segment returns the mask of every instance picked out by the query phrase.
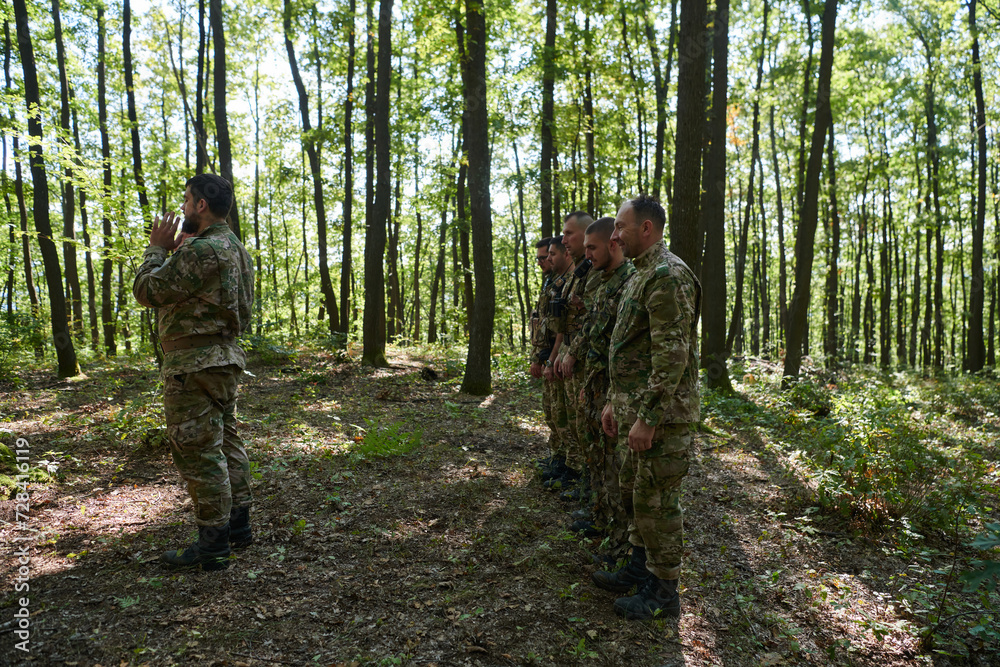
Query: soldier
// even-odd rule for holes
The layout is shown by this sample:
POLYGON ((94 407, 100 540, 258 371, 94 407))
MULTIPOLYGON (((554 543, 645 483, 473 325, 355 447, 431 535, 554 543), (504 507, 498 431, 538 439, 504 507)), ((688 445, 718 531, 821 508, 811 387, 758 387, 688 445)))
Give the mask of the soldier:
MULTIPOLYGON (((563 245, 572 257, 573 265, 562 295, 565 307, 561 316, 554 319, 554 329, 557 335, 552 354, 555 359, 554 374, 563 382, 567 412, 568 456, 570 467, 579 472, 586 464, 585 447, 579 426, 578 408, 579 404, 578 396, 582 381, 582 363, 578 367, 570 353, 574 340, 580 335, 586 311, 584 296, 590 264, 584 257, 584 237, 586 229, 593 221, 590 215, 580 210, 568 215, 564 220, 563 245)), ((579 489, 574 497, 581 498, 579 489)))
POLYGON ((549 257, 552 267, 553 278, 550 282, 548 304, 545 326, 546 334, 553 342, 549 358, 544 362, 543 375, 550 391, 552 412, 561 463, 553 466, 542 475, 547 489, 556 489, 577 479, 583 462, 579 452, 572 446, 573 442, 569 427, 569 416, 563 380, 555 374, 554 362, 557 354, 560 337, 557 333, 557 322, 563 315, 565 304, 562 294, 571 275, 573 266, 572 259, 563 244, 563 236, 555 236, 549 247, 549 257))
POLYGON ((679 617, 680 603, 677 588, 683 552, 683 517, 680 502, 681 483, 689 468, 690 427, 700 420, 697 338, 696 327, 700 314, 701 286, 687 265, 668 250, 662 238, 666 215, 657 200, 642 195, 623 204, 617 214, 613 239, 620 242, 626 256, 632 259, 637 271, 622 293, 616 324, 609 342, 609 399, 602 412, 602 426, 609 437, 616 437, 625 456, 620 473, 621 494, 633 498, 629 540, 633 547, 629 563, 615 572, 598 571, 593 574, 595 585, 615 593, 626 593, 637 586, 637 594, 615 600, 615 613, 630 619, 650 619, 658 612, 679 617))
POLYGON ((253 542, 248 512, 252 501, 249 479, 250 462, 236 428, 237 385, 247 359, 235 339, 249 328, 254 287, 253 268, 247 251, 225 222, 234 200, 231 183, 214 174, 200 174, 187 181, 184 196, 182 233, 175 239, 181 219, 172 211, 154 220, 144 260, 134 280, 133 293, 139 304, 158 309, 158 332, 163 352, 164 408, 172 457, 190 492, 200 536, 189 548, 162 553, 160 560, 170 566, 217 570, 227 568, 231 549, 247 547, 253 542))
MULTIPOLYGON (((543 274, 543 284, 531 320, 531 335, 532 351, 530 357, 530 374, 537 379, 542 379, 544 365, 550 355, 553 339, 547 325, 550 284, 553 278, 552 271, 552 264, 549 258, 549 248, 552 238, 545 238, 536 243, 536 261, 543 274)), ((537 462, 543 470, 543 478, 551 474, 554 465, 558 469, 564 462, 564 458, 560 453, 556 426, 553 417, 551 388, 550 383, 542 381, 542 404, 546 422, 550 430, 548 441, 550 456, 537 462)))
POLYGON ((591 484, 595 498, 591 522, 581 521, 573 524, 572 529, 593 535, 599 530, 608 531, 614 549, 625 543, 629 517, 620 494, 618 478, 621 465, 617 449, 617 438, 608 438, 601 427, 600 414, 606 402, 608 386, 608 348, 616 320, 618 302, 622 290, 635 272, 634 265, 624 257, 622 247, 611 239, 614 228, 614 218, 604 217, 591 224, 585 232, 585 255, 592 263, 592 278, 597 284, 580 341, 587 341, 573 348, 577 356, 586 356, 585 373, 579 398, 581 409, 581 421, 587 445, 587 461, 591 476, 591 484))

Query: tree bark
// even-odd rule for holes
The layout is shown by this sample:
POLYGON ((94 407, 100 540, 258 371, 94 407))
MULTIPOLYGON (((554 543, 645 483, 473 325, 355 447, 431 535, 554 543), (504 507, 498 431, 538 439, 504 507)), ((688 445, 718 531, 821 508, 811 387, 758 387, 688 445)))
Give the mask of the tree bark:
POLYGON ((238 199, 235 195, 235 181, 233 173, 232 150, 228 123, 225 40, 222 11, 222 0, 210 0, 210 20, 214 50, 213 74, 214 98, 214 116, 219 155, 220 176, 230 182, 234 190, 234 199, 228 218, 230 228, 239 240, 243 240, 240 220, 238 199))
POLYGON ((468 394, 483 396, 490 394, 492 389, 491 380, 492 341, 495 311, 495 294, 490 186, 489 120, 487 101, 486 57, 488 39, 485 10, 482 0, 466 0, 467 59, 462 68, 465 105, 464 114, 466 133, 465 145, 468 153, 470 214, 473 233, 473 246, 476 289, 471 314, 469 345, 461 391, 468 394))
POLYGON ((815 119, 806 174, 804 194, 795 247, 795 285, 789 315, 785 361, 783 372, 783 386, 799 375, 808 320, 815 235, 818 219, 820 175, 824 143, 829 126, 832 122, 831 95, 830 85, 832 72, 837 0, 826 0, 824 9, 815 119))
MULTIPOLYGON (((313 199, 316 213, 321 287, 324 301, 323 306, 327 314, 331 333, 336 332, 339 324, 336 297, 333 291, 328 262, 327 235, 327 225, 320 154, 310 120, 308 96, 299 70, 292 40, 291 21, 291 5, 289 0, 284 0, 283 24, 285 45, 294 84, 298 93, 300 115, 303 129, 302 143, 307 155, 313 186, 313 199)), ((221 0, 212 0, 213 3, 221 0)))
POLYGON ((770 137, 772 153, 772 161, 774 173, 776 197, 778 253, 779 269, 778 322, 778 338, 783 341, 787 325, 787 272, 784 237, 784 210, 774 123, 774 106, 771 105, 769 115, 770 137))
POLYGON ((555 166, 553 133, 554 127, 554 97, 556 46, 557 12, 558 0, 546 0, 546 27, 545 42, 542 54, 542 99, 540 141, 540 193, 541 215, 541 234, 543 238, 553 236, 553 187, 555 166))
POLYGON ((968 328, 968 360, 967 369, 973 372, 979 372, 985 365, 985 347, 983 337, 983 317, 985 294, 985 277, 983 263, 983 254, 986 205, 987 163, 987 144, 985 107, 976 15, 977 0, 969 0, 969 28, 973 38, 972 51, 973 84, 976 104, 975 131, 977 142, 977 191, 972 238, 971 279, 970 302, 968 328))
POLYGON ((352 236, 354 189, 354 153, 352 133, 354 98, 355 42, 355 32, 356 0, 350 0, 347 27, 348 35, 347 84, 346 97, 344 103, 344 189, 340 301, 340 315, 339 330, 343 335, 343 344, 346 349, 347 339, 350 328, 349 316, 350 286, 353 266, 352 261, 352 236))
MULTIPOLYGON (((375 84, 376 91, 372 113, 376 170, 375 196, 366 234, 365 249, 365 298, 362 363, 378 367, 388 366, 385 354, 386 334, 384 257, 391 196, 389 115, 391 72, 391 14, 392 0, 381 0, 378 27, 378 39, 379 43, 375 84)), ((370 49, 368 58, 371 64, 372 53, 370 49)))
POLYGON ((196 146, 197 151, 195 172, 198 174, 203 173, 209 162, 207 150, 207 133, 204 120, 204 98, 207 79, 206 65, 207 49, 207 38, 205 28, 205 0, 198 0, 198 16, 199 36, 197 62, 194 129, 197 137, 196 146))
MULTIPOLYGON (((67 297, 71 300, 72 322, 71 327, 79 342, 83 341, 83 318, 81 293, 77 262, 77 253, 75 241, 75 195, 73 162, 68 155, 64 158, 64 179, 61 187, 63 210, 63 252, 66 281, 69 287, 67 297)), ((61 22, 59 0, 53 0, 52 7, 54 34, 56 45, 58 70, 60 81, 60 144, 67 153, 72 153, 70 117, 70 90, 66 68, 66 61, 61 22)))
MULTIPOLYGON (((707 153, 703 178, 703 196, 701 214, 701 227, 705 233, 704 256, 701 275, 703 291, 702 352, 702 366, 706 371, 707 384, 711 388, 731 394, 732 387, 727 366, 726 327, 726 296, 727 290, 725 242, 726 146, 728 77, 729 0, 717 0, 714 19, 713 46, 712 104, 708 122, 709 147, 707 153)), ((654 177, 654 187, 658 187, 659 180, 654 177)))
MULTIPOLYGON (((30 155, 29 161, 33 185, 33 217, 42 256, 50 307, 51 327, 57 358, 59 377, 70 377, 79 373, 74 344, 68 329, 65 297, 62 287, 62 274, 56 247, 52 239, 52 231, 49 216, 49 193, 42 148, 43 129, 39 115, 29 113, 28 122, 29 135, 34 143, 29 145, 30 155)), ((25 0, 13 0, 17 31, 17 38, 24 77, 23 82, 26 106, 29 111, 41 102, 34 55, 28 23, 28 12, 25 0)))
POLYGON ((827 150, 828 158, 829 198, 829 210, 830 228, 828 232, 828 256, 825 298, 826 304, 826 333, 824 347, 827 369, 836 369, 839 365, 840 348, 839 329, 841 315, 839 305, 840 219, 836 194, 836 162, 834 125, 831 121, 829 128, 829 138, 827 150))
POLYGON ((706 27, 706 0, 681 0, 679 50, 682 56, 679 62, 677 104, 677 135, 674 166, 674 187, 669 226, 671 251, 687 263, 696 275, 700 275, 701 251, 698 232, 701 201, 701 159, 704 116, 705 54, 707 46, 706 27))

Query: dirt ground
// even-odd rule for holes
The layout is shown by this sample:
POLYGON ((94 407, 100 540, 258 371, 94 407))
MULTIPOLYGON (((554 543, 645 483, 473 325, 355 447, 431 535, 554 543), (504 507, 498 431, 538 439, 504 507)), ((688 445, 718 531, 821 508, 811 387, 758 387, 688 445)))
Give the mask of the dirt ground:
POLYGON ((573 506, 543 490, 532 461, 547 455, 538 388, 521 378, 502 380, 487 400, 459 394, 456 365, 441 356, 394 355, 391 368, 374 371, 319 352, 250 366, 240 401, 241 428, 255 465, 254 546, 237 554, 228 570, 212 573, 168 571, 156 562, 161 551, 189 544, 195 534, 189 501, 163 444, 154 371, 117 364, 94 365, 84 378, 60 383, 40 374, 26 377, 22 387, 2 387, 0 413, 3 429, 30 442, 33 466, 43 459, 58 466, 58 483, 33 486, 26 532, 15 523, 15 499, 0 501, 0 627, 3 631, 0 664, 74 665, 597 665, 676 666, 1000 664, 995 656, 975 652, 967 663, 921 653, 889 583, 901 567, 885 544, 810 515, 808 494, 786 461, 768 451, 753 425, 709 420, 694 442, 693 465, 684 487, 687 557, 681 581, 683 613, 677 621, 625 622, 613 615, 612 597, 589 582, 599 544, 567 532, 573 506), (371 432, 393 425, 420 442, 408 453, 387 456, 357 453, 361 442, 380 442, 371 432), (23 594, 30 596, 30 653, 15 650, 13 615, 23 594), (15 593, 17 536, 30 535, 30 593, 15 593))

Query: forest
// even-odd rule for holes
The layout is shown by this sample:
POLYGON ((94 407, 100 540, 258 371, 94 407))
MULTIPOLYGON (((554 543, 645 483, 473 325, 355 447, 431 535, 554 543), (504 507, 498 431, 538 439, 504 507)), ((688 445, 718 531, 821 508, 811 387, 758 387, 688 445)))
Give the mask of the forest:
MULTIPOLYGON (((222 0, 13 0, 4 7, 0 237, 0 498, 0 534, 16 535, 12 450, 18 437, 31 441, 34 565, 40 586, 33 646, 42 662, 154 664, 996 664, 1000 521, 1000 392, 997 388, 1000 249, 1000 93, 1000 5, 990 0, 752 0, 490 1, 222 0), (565 530, 566 505, 540 488, 531 461, 545 454, 539 387, 527 376, 530 317, 542 283, 533 261, 535 241, 559 233, 566 214, 614 215, 622 201, 641 193, 659 197, 668 213, 668 243, 702 280, 701 352, 704 420, 696 437, 696 465, 684 489, 691 554, 680 624, 619 625, 581 576, 597 546, 565 530), (155 311, 136 304, 130 290, 155 215, 179 209, 188 177, 214 172, 233 182, 237 201, 227 221, 254 259, 256 286, 252 331, 241 340, 251 359, 241 401, 265 523, 263 548, 222 584, 235 606, 200 588, 200 575, 170 577, 150 566, 155 549, 183 533, 183 497, 164 445, 155 311)), ((5 578, 0 605, 5 634, 18 598, 5 578)), ((13 582, 17 559, 5 557, 0 569, 13 582)))

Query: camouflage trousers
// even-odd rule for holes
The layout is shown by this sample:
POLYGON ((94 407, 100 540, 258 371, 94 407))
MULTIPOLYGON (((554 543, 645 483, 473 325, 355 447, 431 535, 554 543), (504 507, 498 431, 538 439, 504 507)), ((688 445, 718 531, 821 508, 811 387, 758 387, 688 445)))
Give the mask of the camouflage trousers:
POLYGON ((575 427, 575 412, 571 413, 572 405, 567 403, 566 381, 559 379, 554 379, 547 384, 551 386, 553 419, 556 429, 556 438, 559 444, 561 455, 565 457, 567 466, 577 471, 581 470, 584 463, 583 457, 576 443, 574 435, 575 429, 571 430, 571 422, 575 427))
POLYGON ((681 483, 689 468, 689 449, 691 437, 688 425, 673 425, 656 428, 652 449, 639 453, 634 452, 628 448, 628 432, 632 424, 619 423, 618 445, 624 456, 619 478, 623 501, 632 518, 629 527, 629 540, 632 545, 646 547, 647 569, 661 579, 678 579, 683 553, 683 514, 680 501, 681 483))
POLYGON ((590 474, 590 482, 594 497, 593 516, 596 524, 607 528, 612 546, 622 545, 625 541, 628 533, 629 516, 622 501, 619 480, 621 465, 621 456, 617 448, 616 439, 609 439, 603 431, 600 421, 600 415, 605 403, 606 387, 602 388, 599 382, 587 384, 583 389, 584 400, 580 402, 581 409, 578 416, 586 446, 586 459, 590 474))
POLYGON ((564 456, 558 437, 557 429, 554 417, 553 406, 553 393, 551 383, 543 380, 542 383, 542 405, 545 422, 549 429, 548 443, 550 451, 550 456, 564 456))
POLYGON ((236 430, 236 407, 239 377, 243 370, 235 364, 222 367, 213 367, 190 373, 167 376, 164 387, 164 404, 167 429, 173 461, 186 483, 194 508, 196 521, 199 526, 217 527, 228 523, 232 506, 250 506, 252 498, 249 482, 250 465, 243 443, 236 430))
POLYGON ((580 404, 579 395, 583 377, 582 372, 574 372, 571 376, 561 381, 563 392, 563 398, 565 402, 566 420, 565 435, 566 433, 567 464, 575 470, 582 471, 586 463, 586 445, 579 424, 579 408, 580 404))

